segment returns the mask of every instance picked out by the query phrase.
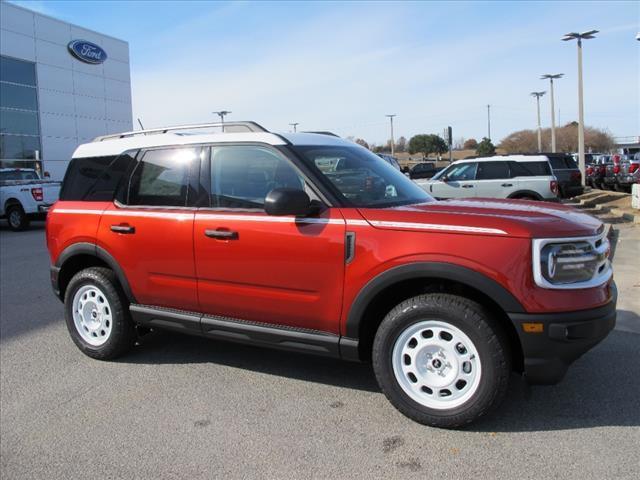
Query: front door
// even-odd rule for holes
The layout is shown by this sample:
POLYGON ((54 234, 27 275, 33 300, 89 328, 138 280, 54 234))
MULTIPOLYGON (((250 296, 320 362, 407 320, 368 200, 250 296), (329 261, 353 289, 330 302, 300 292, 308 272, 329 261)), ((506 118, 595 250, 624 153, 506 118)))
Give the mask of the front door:
POLYGON ((477 196, 475 185, 475 178, 478 162, 468 162, 450 166, 445 173, 436 180, 427 184, 430 186, 429 193, 436 198, 465 198, 477 196))
POLYGON ((190 207, 195 193, 191 185, 193 179, 199 172, 201 148, 182 147, 149 150, 141 152, 132 174, 126 183, 128 187, 122 197, 122 202, 116 201, 103 213, 98 230, 98 244, 114 257, 126 276, 138 304, 192 311, 198 310, 196 279, 193 252, 193 225, 196 207, 190 207))
POLYGON ((209 167, 203 169, 203 184, 210 183, 210 208, 201 208, 196 213, 194 231, 195 261, 197 274, 200 309, 205 315, 338 333, 342 299, 345 250, 345 222, 338 208, 326 208, 319 215, 307 218, 267 215, 263 209, 265 195, 273 189, 282 187, 305 189, 313 199, 314 192, 290 160, 271 147, 255 145, 228 145, 211 147, 209 167))

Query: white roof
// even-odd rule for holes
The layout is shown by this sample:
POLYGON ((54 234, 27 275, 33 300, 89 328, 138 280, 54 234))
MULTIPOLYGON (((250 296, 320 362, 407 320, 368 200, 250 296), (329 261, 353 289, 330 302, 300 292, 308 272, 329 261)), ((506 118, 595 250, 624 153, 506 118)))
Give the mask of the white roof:
POLYGON ((278 134, 267 132, 245 132, 223 133, 188 134, 164 133, 149 134, 140 134, 123 138, 114 138, 83 144, 77 147, 72 158, 117 155, 129 150, 144 148, 167 146, 196 144, 254 142, 277 146, 290 144, 299 145, 339 145, 358 146, 354 143, 331 135, 308 133, 288 133, 278 134))

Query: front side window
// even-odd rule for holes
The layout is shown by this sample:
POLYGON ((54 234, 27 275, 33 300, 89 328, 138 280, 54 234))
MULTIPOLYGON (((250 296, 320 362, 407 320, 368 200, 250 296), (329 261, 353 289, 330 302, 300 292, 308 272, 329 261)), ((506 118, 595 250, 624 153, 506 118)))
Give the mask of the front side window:
POLYGON ((488 161, 484 162, 479 162, 476 175, 476 180, 483 180, 504 179, 509 178, 509 170, 508 163, 504 161, 488 161))
POLYGON ((375 207, 379 208, 432 201, 431 197, 402 173, 384 160, 376 155, 361 147, 339 146, 294 146, 293 149, 304 158, 307 163, 323 175, 340 195, 356 207, 375 207))
POLYGON ((290 163, 276 152, 264 147, 250 145, 214 146, 211 152, 211 194, 210 207, 218 208, 263 209, 265 196, 272 190, 278 188, 284 188, 305 189, 305 180, 290 163))
POLYGON ((189 189, 189 180, 192 170, 199 167, 202 149, 197 147, 152 150, 144 152, 131 178, 130 183, 128 205, 183 207, 187 205, 189 189))
POLYGON ((472 162, 468 163, 464 163, 457 165, 453 165, 438 178, 441 178, 446 175, 448 181, 465 181, 474 180, 476 177, 476 173, 478 166, 478 162, 472 162))

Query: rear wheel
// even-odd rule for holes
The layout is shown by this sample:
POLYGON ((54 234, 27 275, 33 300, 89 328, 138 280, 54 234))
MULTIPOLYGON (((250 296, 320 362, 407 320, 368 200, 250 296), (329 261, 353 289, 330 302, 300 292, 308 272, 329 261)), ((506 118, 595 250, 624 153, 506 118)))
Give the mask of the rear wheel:
POLYGON ((99 267, 92 267, 79 272, 70 281, 65 294, 65 317, 68 330, 76 346, 84 353, 93 358, 104 360, 114 359, 125 353, 133 346, 135 339, 135 330, 128 309, 128 304, 114 274, 110 269, 99 267))
POLYGON ((480 305, 466 298, 447 294, 426 294, 409 299, 395 307, 383 320, 374 340, 373 365, 379 385, 392 404, 405 415, 423 424, 446 428, 455 428, 474 421, 498 405, 506 393, 510 371, 510 357, 507 343, 500 329, 491 321, 489 313, 480 305))
POLYGON ((14 231, 20 231, 24 230, 29 227, 30 221, 28 217, 20 205, 12 205, 7 210, 7 218, 10 229, 14 231))

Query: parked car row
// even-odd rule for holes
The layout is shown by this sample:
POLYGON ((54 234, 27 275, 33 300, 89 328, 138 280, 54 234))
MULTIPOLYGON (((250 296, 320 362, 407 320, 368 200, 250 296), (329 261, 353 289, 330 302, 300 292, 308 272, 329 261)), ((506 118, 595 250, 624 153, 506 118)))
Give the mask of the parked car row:
POLYGON ((640 153, 636 153, 633 157, 629 156, 613 155, 600 155, 594 158, 591 163, 586 166, 586 183, 593 188, 606 189, 620 191, 630 191, 633 184, 640 183, 640 153))

